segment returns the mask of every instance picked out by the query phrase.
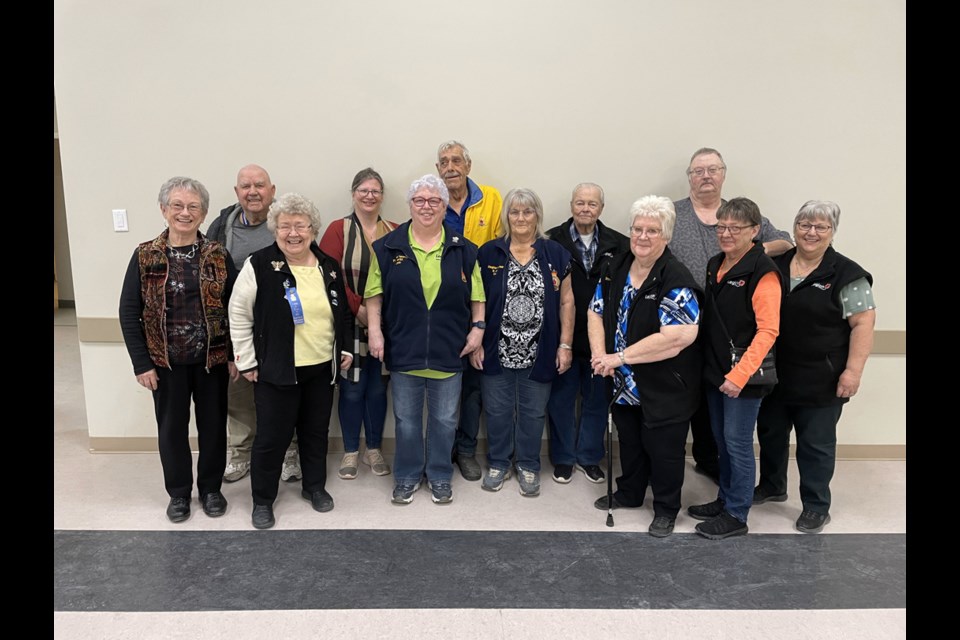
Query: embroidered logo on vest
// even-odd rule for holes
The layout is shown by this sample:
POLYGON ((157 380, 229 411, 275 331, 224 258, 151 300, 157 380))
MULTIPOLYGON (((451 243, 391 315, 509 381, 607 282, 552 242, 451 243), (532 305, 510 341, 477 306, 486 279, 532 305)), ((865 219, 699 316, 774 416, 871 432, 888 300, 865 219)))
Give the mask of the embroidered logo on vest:
POLYGON ((821 290, 825 291, 830 289, 832 284, 828 283, 814 283, 810 286, 812 286, 821 290))
POLYGON ((739 288, 744 286, 748 283, 744 280, 743 279, 739 280, 729 280, 725 283, 731 286, 739 288))

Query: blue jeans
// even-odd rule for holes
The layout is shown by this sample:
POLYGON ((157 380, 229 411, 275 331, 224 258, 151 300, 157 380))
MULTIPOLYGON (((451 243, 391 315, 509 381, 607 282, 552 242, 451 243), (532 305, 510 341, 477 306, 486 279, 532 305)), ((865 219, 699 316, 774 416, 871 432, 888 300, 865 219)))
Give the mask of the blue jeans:
POLYGON ((365 425, 365 441, 367 449, 379 449, 381 446, 386 414, 387 403, 386 388, 388 379, 381 375, 381 361, 367 355, 357 383, 341 378, 339 382, 340 388, 338 407, 345 452, 358 452, 361 425, 365 425))
POLYGON ((532 368, 516 370, 502 368, 502 373, 497 375, 483 375, 481 384, 483 403, 487 414, 488 462, 491 468, 508 469, 511 465, 511 458, 515 457, 517 466, 530 471, 540 472, 540 451, 545 419, 545 411, 551 388, 551 383, 538 382, 528 379, 532 368))
POLYGON ((723 501, 726 512, 746 524, 752 501, 756 470, 753 442, 753 434, 762 398, 731 398, 711 387, 706 393, 713 433, 717 443, 719 455, 719 499, 723 501))
POLYGON ((595 465, 600 463, 605 454, 604 437, 607 425, 607 410, 606 383, 602 377, 593 375, 589 360, 575 357, 569 370, 553 381, 548 407, 550 431, 550 458, 554 465, 566 464, 595 465), (579 424, 576 413, 576 399, 579 392, 581 398, 579 424))
POLYGON ((463 369, 459 423, 455 437, 456 448, 454 453, 469 456, 475 455, 480 424, 480 416, 482 411, 481 392, 481 383, 482 373, 471 366, 465 357, 463 369))
POLYGON ((457 413, 459 404, 462 373, 458 372, 449 378, 433 379, 415 376, 400 372, 391 372, 393 405, 395 418, 396 450, 394 461, 394 477, 397 484, 413 485, 420 481, 425 473, 429 482, 450 481, 453 474, 451 456, 457 425, 457 413), (424 434, 423 410, 425 398, 428 412, 425 439, 424 434))

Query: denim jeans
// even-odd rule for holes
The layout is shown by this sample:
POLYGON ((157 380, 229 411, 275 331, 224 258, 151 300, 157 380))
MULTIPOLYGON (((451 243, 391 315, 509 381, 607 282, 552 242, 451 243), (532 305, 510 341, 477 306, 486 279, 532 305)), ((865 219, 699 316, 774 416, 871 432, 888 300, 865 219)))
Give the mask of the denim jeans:
POLYGON ((607 425, 607 412, 606 383, 602 377, 593 375, 588 359, 574 358, 570 369, 553 381, 547 409, 550 428, 550 459, 554 465, 564 464, 599 465, 605 455, 604 438, 607 425), (581 398, 579 422, 576 413, 576 399, 579 392, 581 398))
POLYGON ((758 415, 757 434, 760 447, 760 476, 758 484, 776 494, 786 494, 790 430, 794 428, 796 432, 796 460, 800 478, 800 493, 803 509, 828 515, 831 504, 830 483, 834 474, 836 458, 836 428, 842 412, 843 404, 818 407, 787 405, 780 401, 775 391, 765 399, 758 415))
POLYGON ((359 451, 361 424, 365 430, 366 449, 379 449, 381 446, 386 414, 387 403, 386 388, 388 379, 381 375, 381 361, 368 355, 360 372, 359 381, 354 382, 341 378, 339 382, 339 395, 338 410, 344 444, 344 452, 355 452, 359 451))
POLYGON ((459 423, 456 433, 454 453, 470 456, 475 456, 480 425, 480 418, 483 408, 481 400, 481 383, 482 373, 470 365, 467 359, 464 359, 464 369, 462 377, 461 400, 459 416, 459 423))
POLYGON ((712 429, 718 446, 720 487, 718 497, 724 502, 725 510, 740 521, 746 523, 752 502, 756 470, 753 442, 754 429, 762 398, 731 398, 712 388, 706 391, 712 429))
POLYGON ((458 372, 449 378, 433 379, 415 376, 400 372, 392 372, 391 376, 396 438, 396 450, 394 462, 394 477, 397 484, 417 484, 425 473, 429 482, 450 481, 453 474, 451 456, 457 425, 457 413, 459 404, 462 373, 458 372), (426 438, 424 434, 423 411, 425 399, 427 407, 426 438))
POLYGON ((515 370, 502 368, 502 373, 497 375, 483 375, 481 384, 483 401, 487 416, 488 462, 491 468, 508 469, 514 456, 518 467, 531 471, 540 472, 540 450, 545 421, 545 411, 551 388, 550 383, 532 381, 528 378, 533 368, 515 370))

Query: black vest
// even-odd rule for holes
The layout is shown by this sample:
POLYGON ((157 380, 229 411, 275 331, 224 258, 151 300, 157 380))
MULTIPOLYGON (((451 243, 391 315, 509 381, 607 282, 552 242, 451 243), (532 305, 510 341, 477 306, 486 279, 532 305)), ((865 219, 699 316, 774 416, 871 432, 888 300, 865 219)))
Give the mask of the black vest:
MULTIPOLYGON (((776 265, 765 253, 762 243, 755 242, 753 247, 726 274, 721 282, 717 283, 717 273, 725 256, 721 251, 708 262, 706 278, 706 300, 701 314, 702 322, 701 334, 704 352, 704 382, 716 389, 723 384, 725 375, 732 369, 730 344, 718 317, 722 317, 726 330, 736 347, 747 348, 752 341, 757 329, 752 297, 761 278, 767 273, 774 272, 780 278, 776 265)), ((740 392, 742 397, 761 397, 769 393, 773 387, 749 385, 740 392)))
MULTIPOLYGON (((663 426, 688 421, 699 405, 701 385, 701 353, 696 341, 671 359, 630 365, 637 385, 646 426, 651 427, 663 426)), ((702 305, 703 293, 686 267, 666 247, 636 294, 628 314, 627 344, 633 344, 648 336, 659 332, 661 327, 658 312, 663 295, 675 288, 688 288, 693 290, 702 305)), ((604 323, 607 353, 615 352, 614 342, 619 307, 629 271, 634 259, 633 253, 627 252, 614 257, 601 273, 601 283, 604 299, 604 323)))

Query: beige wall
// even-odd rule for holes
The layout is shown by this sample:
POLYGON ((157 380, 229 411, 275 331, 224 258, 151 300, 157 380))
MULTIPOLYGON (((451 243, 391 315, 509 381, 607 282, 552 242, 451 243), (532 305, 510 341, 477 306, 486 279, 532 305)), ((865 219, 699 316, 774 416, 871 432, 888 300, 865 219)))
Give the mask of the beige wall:
MULTIPOLYGON (((900 1, 857 0, 786 3, 746 0, 673 2, 490 1, 477 3, 276 0, 271 3, 220 0, 149 2, 55 0, 55 90, 74 287, 78 318, 115 318, 122 274, 134 245, 163 229, 155 200, 160 183, 174 174, 199 178, 211 190, 213 211, 232 203, 236 169, 251 161, 268 167, 280 192, 298 190, 317 202, 327 221, 349 212, 349 182, 356 170, 371 164, 387 179, 387 216, 406 218, 403 196, 410 180, 432 170, 437 143, 456 136, 471 148, 474 178, 501 188, 529 186, 542 195, 550 225, 565 219, 570 187, 582 180, 596 181, 607 189, 606 223, 624 228, 628 203, 642 194, 685 196, 684 170, 691 151, 706 144, 721 149, 729 167, 724 195, 748 195, 780 228, 788 228, 799 205, 809 198, 833 199, 844 209, 836 247, 873 271, 880 330, 905 332, 904 234, 900 232, 905 206, 905 4, 900 1), (130 233, 113 233, 110 212, 116 207, 129 210, 130 233)), ((138 392, 122 345, 85 343, 81 345, 91 435, 149 435, 155 430, 149 396, 138 392)), ((905 444, 904 356, 881 356, 870 361, 862 395, 845 412, 840 442, 905 444)))

